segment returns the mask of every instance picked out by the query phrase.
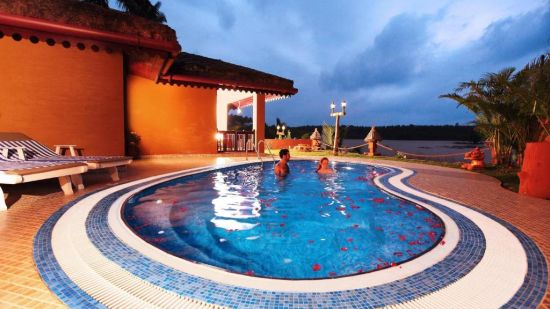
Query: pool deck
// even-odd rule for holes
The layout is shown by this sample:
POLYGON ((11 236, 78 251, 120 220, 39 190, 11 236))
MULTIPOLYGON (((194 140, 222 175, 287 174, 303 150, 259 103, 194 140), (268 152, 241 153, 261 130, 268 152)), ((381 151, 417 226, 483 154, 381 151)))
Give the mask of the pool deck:
MULTIPOLYGON (((9 211, 0 212, 0 284, 0 307, 41 307, 65 307, 47 288, 37 273, 32 257, 33 239, 38 229, 49 216, 63 205, 84 194, 113 185, 109 180, 108 174, 100 171, 87 174, 84 178, 87 188, 73 196, 65 197, 59 188, 56 180, 9 186, 2 186, 8 197, 9 211)), ((391 161, 376 161, 414 170, 417 174, 409 181, 414 187, 479 209, 494 215, 514 225, 534 240, 548 260, 550 256, 550 201, 522 196, 502 188, 497 180, 487 176, 460 170, 428 165, 391 161)), ((212 156, 182 156, 171 158, 139 160, 120 173, 123 182, 184 169, 215 164, 220 157, 212 156)), ((550 295, 548 289, 540 308, 550 308, 550 295)), ((221 157, 228 162, 245 160, 243 158, 221 157)))

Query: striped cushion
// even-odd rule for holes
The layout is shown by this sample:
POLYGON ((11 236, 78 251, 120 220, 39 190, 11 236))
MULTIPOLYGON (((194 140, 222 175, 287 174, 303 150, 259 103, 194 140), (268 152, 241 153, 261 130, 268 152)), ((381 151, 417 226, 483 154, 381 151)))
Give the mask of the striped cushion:
MULTIPOLYGON (((22 140, 20 141, 0 141, 0 148, 17 146, 18 147, 25 147, 24 151, 26 160, 32 159, 43 158, 54 156, 58 156, 55 152, 41 144, 33 140, 22 140)), ((10 149, 6 158, 0 151, 0 160, 5 161, 20 161, 16 151, 14 149, 10 149)))
POLYGON ((68 156, 54 155, 56 156, 44 157, 39 157, 30 159, 30 161, 42 161, 47 160, 45 161, 66 162, 112 162, 126 160, 130 159, 129 157, 119 156, 68 156))
POLYGON ((17 162, 0 161, 0 171, 24 170, 30 169, 34 169, 48 167, 71 167, 71 165, 68 165, 62 162, 39 162, 19 161, 17 162))
MULTIPOLYGON (((78 162, 101 163, 121 161, 130 159, 129 157, 117 156, 65 156, 59 155, 50 149, 36 141, 31 139, 25 140, 10 140, 0 140, 0 148, 5 147, 11 147, 16 146, 21 147, 25 147, 24 152, 26 161, 37 161, 60 162, 78 162)), ((15 149, 11 149, 5 158, 0 151, 0 161, 8 161, 12 162, 21 161, 15 149)))

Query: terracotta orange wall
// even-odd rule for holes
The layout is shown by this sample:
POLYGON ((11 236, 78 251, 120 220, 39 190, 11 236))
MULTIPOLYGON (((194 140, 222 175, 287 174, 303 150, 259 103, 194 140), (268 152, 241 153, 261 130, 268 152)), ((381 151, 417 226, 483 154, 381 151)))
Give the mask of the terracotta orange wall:
POLYGON ((24 133, 50 147, 56 144, 75 144, 85 148, 85 154, 120 155, 124 153, 123 61, 121 53, 108 54, 104 51, 93 52, 89 47, 82 51, 74 47, 64 48, 59 43, 54 46, 49 46, 43 42, 33 44, 25 38, 18 42, 5 35, 0 41, 0 131, 12 131, 24 133))
POLYGON ((129 130, 136 132, 141 138, 140 149, 142 155, 204 153, 217 153, 215 136, 216 130, 216 90, 157 84, 150 80, 135 76, 129 75, 127 79, 127 118, 129 130))

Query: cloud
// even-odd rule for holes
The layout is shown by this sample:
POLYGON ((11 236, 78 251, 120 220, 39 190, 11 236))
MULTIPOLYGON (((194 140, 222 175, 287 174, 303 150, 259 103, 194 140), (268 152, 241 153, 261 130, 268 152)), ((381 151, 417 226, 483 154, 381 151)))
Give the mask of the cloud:
POLYGON ((349 90, 387 85, 407 84, 417 75, 421 73, 423 58, 428 54, 429 38, 428 26, 431 17, 402 14, 392 18, 379 35, 375 38, 373 46, 366 49, 350 61, 341 62, 329 73, 324 73, 321 77, 321 85, 333 89, 349 90))
POLYGON ((503 63, 515 60, 531 54, 535 51, 541 52, 550 50, 550 10, 547 6, 546 10, 536 10, 520 16, 511 17, 492 23, 486 30, 481 39, 472 46, 471 50, 474 51, 478 49, 481 51, 480 59, 484 61, 490 61, 493 63, 503 63))
POLYGON ((427 15, 419 16, 404 14, 392 18, 375 39, 373 44, 347 61, 341 62, 328 73, 320 75, 320 84, 335 93, 344 93, 350 100, 348 121, 355 123, 366 122, 380 124, 418 123, 418 124, 466 122, 472 120, 473 115, 462 107, 456 108, 455 102, 437 98, 440 94, 451 92, 460 82, 478 78, 486 72, 494 72, 508 66, 522 67, 537 56, 550 50, 550 10, 546 7, 522 14, 493 21, 481 29, 482 33, 475 40, 466 40, 460 48, 445 49, 435 43, 430 29, 442 19, 439 15, 427 15), (376 115, 369 118, 364 115, 376 115))
MULTIPOLYGON (((215 16, 218 22, 218 26, 220 30, 225 31, 232 30, 235 24, 236 20, 235 8, 238 4, 234 2, 230 2, 225 0, 210 0, 206 1, 200 0, 187 0, 183 3, 176 3, 176 1, 169 1, 161 2, 171 9, 174 9, 181 15, 177 18, 188 18, 195 20, 202 18, 201 15, 206 14, 215 16), (202 14, 197 16, 192 14, 192 10, 200 10, 202 14)), ((171 18, 171 11, 166 11, 169 16, 168 22, 171 24, 176 21, 171 18)), ((196 31, 200 31, 204 29, 196 29, 196 31)))
POLYGON ((266 121, 272 124, 278 116, 290 125, 315 124, 334 121, 328 115, 328 105, 331 100, 347 99, 349 113, 343 120, 344 124, 368 125, 405 124, 465 123, 473 119, 473 115, 463 108, 457 109, 454 102, 437 98, 440 94, 452 91, 459 82, 478 78, 486 72, 494 72, 508 66, 520 68, 538 55, 550 49, 550 14, 547 0, 533 0, 521 2, 514 0, 483 0, 404 1, 398 0, 371 1, 351 0, 342 2, 307 0, 256 1, 252 0, 188 0, 184 1, 163 1, 163 9, 170 25, 176 29, 184 50, 264 71, 294 80, 299 92, 296 96, 268 104, 266 108, 266 121))

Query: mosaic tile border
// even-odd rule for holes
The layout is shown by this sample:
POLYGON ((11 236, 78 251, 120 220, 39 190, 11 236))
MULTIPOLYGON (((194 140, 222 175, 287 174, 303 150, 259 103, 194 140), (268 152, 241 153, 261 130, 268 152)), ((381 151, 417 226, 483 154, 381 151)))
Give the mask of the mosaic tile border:
MULTIPOLYGON (((527 255, 528 261, 528 270, 523 283, 520 289, 516 293, 502 308, 521 308, 536 307, 543 301, 548 285, 548 269, 545 256, 535 242, 519 229, 506 221, 484 211, 455 201, 455 203, 467 208, 474 210, 496 221, 508 229, 521 243, 527 255)), ((405 184, 412 187, 410 180, 416 173, 402 180, 405 184)))
MULTIPOLYGON (((378 289, 370 288, 338 292, 318 293, 281 293, 226 286, 201 278, 195 277, 169 269, 163 269, 163 265, 138 255, 118 240, 98 234, 109 230, 106 220, 106 212, 113 201, 123 193, 119 191, 103 199, 92 211, 87 219, 88 233, 94 242, 99 241, 103 254, 108 255, 115 248, 114 257, 125 259, 131 256, 134 264, 121 266, 148 281, 173 291, 182 291, 179 294, 221 305, 236 307, 248 307, 253 306, 262 308, 318 306, 327 307, 376 307, 406 301, 435 291, 440 288, 457 280, 472 269, 483 255, 484 245, 483 234, 475 224, 460 214, 439 204, 440 208, 455 220, 461 229, 461 238, 458 246, 445 260, 414 276, 412 280, 407 279, 390 283, 378 289), (452 280, 440 286, 420 289, 413 283, 418 280, 433 281, 429 276, 439 274, 454 263, 462 269, 468 268, 462 275, 452 271, 452 280), (464 245, 473 240, 482 243, 481 247, 464 245), (468 257, 465 268, 463 258, 468 257), (106 241, 113 241, 107 245, 106 241), (181 278, 187 280, 182 283, 181 278)), ((40 273, 52 291, 68 305, 72 307, 102 306, 94 300, 72 283, 62 271, 56 261, 51 248, 51 232, 55 223, 64 212, 79 201, 94 193, 90 193, 66 205, 46 221, 37 234, 34 245, 35 249, 34 256, 40 273)), ((519 238, 529 258, 529 270, 522 287, 505 306, 509 307, 526 306, 536 306, 546 291, 547 277, 546 260, 534 242, 510 224, 491 215, 483 213, 506 227, 519 238)), ((381 177, 386 182, 391 177, 400 173, 395 170, 381 177)), ((407 194, 392 186, 392 190, 407 194)), ((146 185, 142 183, 134 187, 140 187, 146 185)))
MULTIPOLYGON (((205 279, 174 270, 148 258, 133 249, 128 247, 111 233, 107 220, 107 215, 112 203, 122 195, 131 191, 130 187, 104 198, 89 214, 86 225, 89 238, 100 251, 109 259, 128 271, 150 283, 161 287, 177 294, 207 302, 230 307, 235 307, 264 304, 270 307, 275 306, 292 304, 293 300, 297 298, 308 304, 325 307, 344 306, 369 306, 376 307, 404 302, 433 292, 459 279, 468 273, 479 261, 483 255, 485 244, 483 233, 474 223, 459 213, 442 206, 440 208, 456 222, 461 232, 461 240, 453 252, 441 262, 422 272, 402 280, 370 288, 335 292, 315 293, 303 293, 275 292, 231 286, 227 286, 205 279), (254 295, 250 303, 244 302, 250 295, 254 295)), ((385 177, 389 178, 400 173, 392 169, 385 177)))
POLYGON ((100 190, 83 195, 65 205, 57 211, 45 221, 38 231, 33 242, 33 258, 38 271, 42 279, 51 291, 62 301, 68 306, 72 308, 106 308, 100 303, 91 297, 77 286, 62 270, 55 257, 52 249, 51 238, 53 229, 56 223, 65 212, 75 204, 100 190))

